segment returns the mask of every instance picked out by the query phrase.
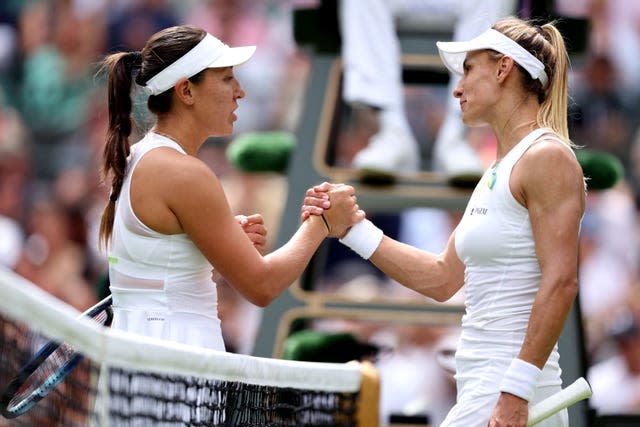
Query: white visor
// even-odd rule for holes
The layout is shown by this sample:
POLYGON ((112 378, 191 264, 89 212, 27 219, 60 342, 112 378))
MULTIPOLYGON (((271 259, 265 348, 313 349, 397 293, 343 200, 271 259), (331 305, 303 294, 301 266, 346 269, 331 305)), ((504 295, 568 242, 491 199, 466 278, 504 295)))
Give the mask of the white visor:
POLYGON ((254 54, 256 46, 233 47, 229 47, 211 34, 207 34, 200 42, 183 56, 150 79, 143 88, 150 95, 158 95, 173 87, 180 79, 189 78, 207 68, 221 68, 239 65, 247 61, 254 54))
POLYGON ((446 67, 452 72, 459 75, 463 75, 463 65, 467 52, 488 49, 494 50, 510 57, 527 71, 534 80, 536 79, 540 81, 544 87, 547 85, 548 77, 544 69, 544 64, 514 40, 493 29, 489 29, 470 41, 451 42, 446 42, 438 41, 436 44, 439 50, 440 56, 446 67))

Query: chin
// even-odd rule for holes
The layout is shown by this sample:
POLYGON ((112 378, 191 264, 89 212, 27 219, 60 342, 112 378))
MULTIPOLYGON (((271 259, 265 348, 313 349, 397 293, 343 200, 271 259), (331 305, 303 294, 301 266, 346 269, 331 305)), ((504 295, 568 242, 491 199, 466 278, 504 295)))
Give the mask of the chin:
POLYGON ((222 127, 222 126, 217 130, 217 134, 220 136, 225 136, 229 135, 234 132, 234 127, 232 123, 228 123, 227 125, 222 127))
POLYGON ((470 118, 466 117, 463 114, 462 119, 463 123, 468 127, 472 128, 475 127, 482 127, 488 124, 487 123, 487 122, 477 119, 470 118))
POLYGON ((216 138, 221 137, 225 137, 230 135, 233 133, 233 129, 231 126, 231 129, 227 130, 218 130, 209 134, 209 137, 212 137, 216 138))

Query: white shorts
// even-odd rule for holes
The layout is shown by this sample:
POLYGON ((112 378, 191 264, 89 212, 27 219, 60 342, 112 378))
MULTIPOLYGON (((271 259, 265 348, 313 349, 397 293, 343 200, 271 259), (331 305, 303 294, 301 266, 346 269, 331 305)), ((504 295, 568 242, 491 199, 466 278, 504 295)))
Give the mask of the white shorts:
MULTIPOLYGON (((500 395, 499 385, 512 359, 516 357, 524 338, 524 333, 503 333, 463 330, 456 355, 457 402, 449 412, 441 427, 486 427, 500 395)), ((540 378, 536 392, 531 402, 532 405, 561 390, 561 372, 557 347, 554 347, 540 378)), ((565 409, 537 425, 541 427, 568 427, 568 413, 565 409)))
MULTIPOLYGON (((499 394, 492 394, 483 396, 476 396, 460 401, 454 405, 443 422, 439 427, 486 427, 498 400, 499 394)), ((569 426, 567 409, 565 409, 536 425, 538 427, 567 427, 569 426)), ((560 390, 560 387, 554 386, 538 388, 534 402, 538 401, 560 390)))

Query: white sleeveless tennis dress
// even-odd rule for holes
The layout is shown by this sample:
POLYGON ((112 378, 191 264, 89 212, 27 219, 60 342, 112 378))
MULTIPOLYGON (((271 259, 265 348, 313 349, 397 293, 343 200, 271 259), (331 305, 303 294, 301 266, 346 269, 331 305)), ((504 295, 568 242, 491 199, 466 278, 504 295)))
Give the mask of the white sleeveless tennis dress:
MULTIPOLYGON (((545 134, 566 147, 550 129, 537 129, 521 140, 495 167, 487 170, 474 190, 461 221, 456 230, 455 247, 458 255, 465 265, 464 279, 466 312, 462 320, 462 331, 456 355, 457 402, 441 426, 454 427, 486 427, 499 395, 499 385, 512 359, 517 357, 523 343, 532 307, 541 279, 541 271, 536 257, 533 233, 527 209, 517 202, 510 191, 509 182, 512 169, 529 147, 545 134)), ((544 368, 532 404, 561 389, 561 372, 556 344, 544 368)), ((567 411, 563 411, 538 425, 546 427, 568 427, 567 411)))
POLYGON ((225 351, 217 308, 217 288, 211 277, 212 267, 186 234, 167 235, 156 232, 148 227, 137 218, 130 203, 131 176, 140 159, 149 151, 158 147, 170 147, 186 155, 183 149, 174 141, 154 133, 148 133, 142 140, 132 146, 127 165, 126 176, 117 202, 112 236, 108 252, 110 288, 113 298, 114 317, 112 328, 169 341, 217 350, 225 351))

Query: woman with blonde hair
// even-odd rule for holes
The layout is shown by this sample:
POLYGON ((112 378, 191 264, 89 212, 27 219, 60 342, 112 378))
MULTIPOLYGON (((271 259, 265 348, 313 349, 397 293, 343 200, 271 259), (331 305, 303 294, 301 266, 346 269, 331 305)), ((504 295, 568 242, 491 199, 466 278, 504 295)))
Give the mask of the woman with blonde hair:
MULTIPOLYGON (((557 342, 578 290, 577 275, 579 229, 585 206, 585 185, 582 170, 572 150, 567 127, 568 81, 568 56, 562 36, 553 24, 538 25, 511 17, 499 21, 484 33, 469 41, 437 43, 442 60, 449 70, 462 76, 452 95, 459 99, 463 122, 469 126, 490 125, 497 139, 496 159, 492 166, 486 170, 471 196, 462 218, 441 254, 432 254, 391 239, 367 219, 357 224, 340 240, 399 283, 437 301, 447 301, 464 286, 466 311, 456 354, 457 401, 442 425, 448 427, 518 427, 527 425, 528 406, 560 390, 562 384, 557 342)), ((322 213, 318 197, 333 186, 325 184, 308 191, 303 205, 303 218, 322 213)), ((565 410, 538 424, 545 427, 569 425, 565 410)))

